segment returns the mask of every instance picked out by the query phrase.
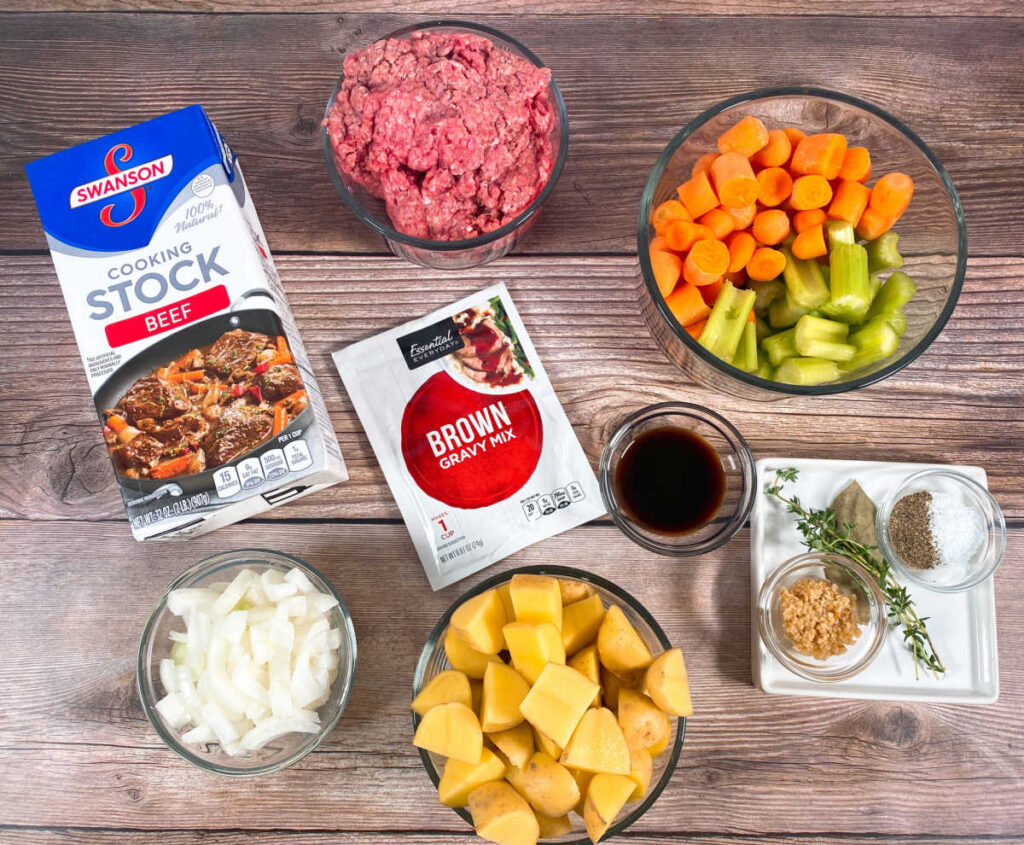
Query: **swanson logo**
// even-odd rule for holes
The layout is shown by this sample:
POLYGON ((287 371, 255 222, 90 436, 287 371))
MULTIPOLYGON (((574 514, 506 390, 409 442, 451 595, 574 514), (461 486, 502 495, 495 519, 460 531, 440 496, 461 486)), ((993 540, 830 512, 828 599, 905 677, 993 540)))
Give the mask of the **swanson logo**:
POLYGON ((170 174, 173 168, 173 155, 168 155, 124 169, 118 166, 128 163, 134 154, 130 144, 120 143, 112 147, 104 156, 104 166, 107 176, 75 187, 70 194, 70 207, 73 209, 121 194, 129 191, 133 204, 127 216, 119 220, 113 219, 114 202, 109 203, 100 209, 100 220, 107 227, 120 227, 136 219, 145 207, 146 193, 144 186, 170 174))

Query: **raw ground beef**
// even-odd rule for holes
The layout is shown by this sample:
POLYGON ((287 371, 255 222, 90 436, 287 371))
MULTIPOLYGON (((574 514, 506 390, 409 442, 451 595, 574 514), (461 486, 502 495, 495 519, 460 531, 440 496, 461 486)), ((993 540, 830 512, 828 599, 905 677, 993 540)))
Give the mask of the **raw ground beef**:
POLYGON ((381 40, 345 58, 343 84, 325 122, 338 168, 385 202, 393 224, 401 233, 432 240, 457 240, 478 236, 508 223, 529 206, 545 185, 552 171, 551 130, 554 118, 548 92, 550 73, 476 35, 422 32, 407 38, 381 40))

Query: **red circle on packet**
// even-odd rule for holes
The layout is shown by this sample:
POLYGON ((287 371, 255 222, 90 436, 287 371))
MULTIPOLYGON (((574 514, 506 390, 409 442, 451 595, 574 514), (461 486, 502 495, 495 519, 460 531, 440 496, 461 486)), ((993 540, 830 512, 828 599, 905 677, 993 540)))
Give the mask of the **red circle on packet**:
POLYGON ((402 418, 401 447, 406 466, 418 486, 428 495, 452 507, 471 509, 489 506, 506 499, 526 484, 539 462, 543 445, 543 426, 538 407, 529 390, 508 394, 488 395, 460 385, 447 372, 438 372, 429 378, 416 392, 407 404, 402 418))

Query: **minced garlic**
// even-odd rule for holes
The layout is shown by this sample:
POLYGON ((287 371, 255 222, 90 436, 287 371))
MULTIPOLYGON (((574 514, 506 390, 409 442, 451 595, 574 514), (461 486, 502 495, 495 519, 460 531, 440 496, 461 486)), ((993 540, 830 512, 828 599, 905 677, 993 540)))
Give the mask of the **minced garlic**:
POLYGON ((846 651, 846 647, 854 643, 861 632, 856 621, 856 597, 848 595, 828 580, 807 577, 800 579, 789 588, 783 588, 780 592, 780 597, 784 630, 798 652, 823 660, 846 651))

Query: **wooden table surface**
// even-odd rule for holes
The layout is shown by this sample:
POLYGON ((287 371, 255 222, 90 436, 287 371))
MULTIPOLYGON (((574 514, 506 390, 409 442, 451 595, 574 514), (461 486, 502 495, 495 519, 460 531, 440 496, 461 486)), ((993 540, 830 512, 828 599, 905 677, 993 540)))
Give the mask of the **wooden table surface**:
POLYGON ((983 465, 1008 521, 1009 545, 996 584, 1001 693, 998 704, 981 708, 764 696, 751 686, 748 531, 703 559, 678 562, 642 552, 603 519, 528 549, 487 571, 540 562, 577 565, 612 579, 642 599, 687 654, 696 706, 678 769, 658 803, 622 839, 639 843, 979 841, 1024 839, 1024 303, 1021 198, 1024 194, 1024 6, 1009 0, 836 0, 823 4, 762 0, 587 0, 391 3, 299 0, 3 0, 0 15, 0 503, 0 841, 466 843, 471 831, 437 800, 412 746, 407 704, 415 659, 436 618, 475 578, 432 594, 367 440, 330 363, 329 352, 500 280, 507 281, 581 442, 594 463, 617 418, 655 400, 684 399, 713 407, 737 424, 758 456, 861 457, 983 465), (194 102, 202 103, 239 155, 352 474, 349 483, 189 543, 137 544, 127 528, 50 258, 22 170, 23 162, 194 102), (949 169, 967 211, 970 251, 965 288, 947 329, 916 363, 877 386, 838 397, 760 405, 714 394, 684 379, 652 342, 636 309, 634 221, 640 190, 659 151, 682 124, 724 96, 791 81, 837 88, 890 108, 918 132, 949 169), (441 274, 400 262, 342 206, 323 169, 317 124, 346 52, 381 34, 458 6, 458 14, 496 26, 527 43, 551 66, 567 101, 573 138, 568 163, 542 219, 514 255, 478 271, 441 274), (145 720, 134 689, 136 648, 148 611, 167 583, 188 565, 217 551, 255 545, 293 552, 323 570, 345 597, 354 617, 360 656, 354 693, 342 721, 320 749, 288 771, 253 783, 202 774, 167 751, 145 720))

